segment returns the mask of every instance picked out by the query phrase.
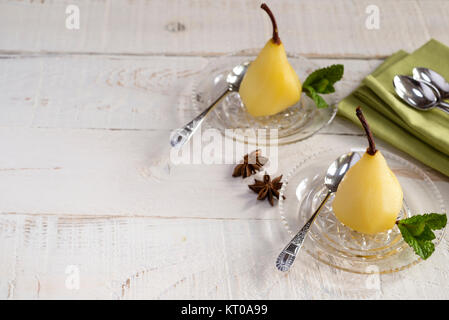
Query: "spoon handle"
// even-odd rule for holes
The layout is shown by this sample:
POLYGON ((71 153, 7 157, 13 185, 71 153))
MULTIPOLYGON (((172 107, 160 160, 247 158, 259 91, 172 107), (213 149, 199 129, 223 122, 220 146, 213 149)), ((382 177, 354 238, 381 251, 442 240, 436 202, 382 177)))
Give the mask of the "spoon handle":
POLYGON ((331 194, 329 190, 327 194, 319 206, 311 217, 298 233, 296 234, 283 250, 278 257, 276 261, 276 265, 277 269, 284 272, 289 270, 295 260, 297 254, 301 248, 309 230, 315 219, 328 199, 331 194))
POLYGON ((436 106, 440 109, 446 112, 447 113, 449 113, 449 104, 443 101, 440 101, 438 105, 436 106))
POLYGON ((171 147, 175 147, 179 148, 187 142, 195 132, 203 121, 209 112, 215 107, 218 102, 230 92, 229 89, 225 91, 207 108, 191 121, 181 128, 176 129, 171 135, 170 140, 171 147))

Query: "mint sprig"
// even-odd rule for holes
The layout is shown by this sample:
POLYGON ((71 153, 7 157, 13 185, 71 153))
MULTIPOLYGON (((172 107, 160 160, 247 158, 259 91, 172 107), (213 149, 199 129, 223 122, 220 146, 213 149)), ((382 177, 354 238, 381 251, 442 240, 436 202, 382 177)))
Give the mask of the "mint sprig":
POLYGON ((313 100, 318 108, 325 108, 329 106, 325 100, 319 94, 327 94, 335 92, 334 84, 341 79, 344 73, 344 66, 341 64, 336 64, 327 67, 318 69, 311 73, 303 83, 303 89, 306 94, 313 100))
POLYGON ((432 241, 436 238, 433 230, 438 230, 444 228, 447 222, 447 218, 446 214, 428 213, 429 214, 418 215, 398 221, 397 224, 405 242, 412 247, 415 253, 425 260, 435 251, 435 247, 432 241))

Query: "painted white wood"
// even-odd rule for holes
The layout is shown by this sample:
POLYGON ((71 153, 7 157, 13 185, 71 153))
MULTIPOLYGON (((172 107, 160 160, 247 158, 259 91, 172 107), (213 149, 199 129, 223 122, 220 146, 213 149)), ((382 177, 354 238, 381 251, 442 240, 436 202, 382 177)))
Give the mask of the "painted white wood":
MULTIPOLYGON (((254 219, 267 218, 277 211, 266 204, 257 204, 254 195, 246 186, 251 180, 236 179, 231 177, 234 164, 202 165, 197 164, 175 165, 171 163, 167 139, 168 131, 86 130, 0 128, 0 148, 3 152, 0 161, 0 211, 6 213, 47 214, 100 215, 170 217, 254 219)), ((301 159, 329 146, 342 146, 365 145, 365 137, 320 134, 299 143, 279 148, 279 168, 277 172, 285 173, 301 159)), ((449 192, 448 179, 441 179, 436 173, 432 175, 449 192)))
MULTIPOLYGON (((258 48, 265 43, 272 31, 269 20, 259 7, 261 2, 257 0, 228 0, 212 1, 192 0, 184 1, 166 0, 162 1, 58 0, 32 1, 11 0, 0 3, 0 51, 112 53, 172 55, 215 55, 250 48, 258 48), (66 29, 66 6, 74 3, 80 8, 80 30, 66 29)), ((411 51, 433 37, 449 44, 448 26, 449 2, 442 0, 350 0, 346 1, 324 0, 283 1, 267 1, 277 17, 281 37, 288 50, 310 56, 329 57, 384 57, 400 49, 411 51), (378 6, 380 14, 380 28, 375 30, 366 28, 366 21, 369 15, 366 11, 369 5, 378 6)))
MULTIPOLYGON (((276 208, 258 201, 246 185, 252 181, 231 178, 233 165, 174 165, 169 162, 168 137, 170 130, 188 121, 194 113, 190 103, 191 82, 216 55, 242 49, 261 47, 270 33, 269 21, 258 8, 260 1, 2 1, 0 7, 0 298, 112 298, 191 298, 280 299, 449 298, 448 235, 430 260, 401 273, 370 277, 352 274, 330 268, 304 255, 289 274, 280 274, 274 267, 275 257, 288 239, 276 208), (68 3, 80 5, 82 29, 70 32, 64 27, 65 8, 68 3), (72 265, 79 268, 80 287, 71 290, 73 271, 72 265), (372 286, 379 279, 380 287, 372 286)), ((271 1, 270 5, 278 18, 282 38, 288 50, 305 54, 320 66, 336 63, 345 63, 345 79, 338 86, 338 98, 344 97, 389 54, 398 49, 413 50, 432 36, 448 44, 448 2, 439 0, 425 1, 355 1, 271 1), (367 4, 379 5, 382 25, 378 31, 364 28, 367 4)), ((285 173, 302 158, 331 146, 350 146, 366 143, 359 128, 343 119, 337 120, 310 139, 280 148, 278 173, 285 173)), ((379 146, 413 161, 428 173, 443 193, 448 208, 449 180, 378 140, 379 146)))
POLYGON ((414 298, 425 299, 448 299, 447 240, 429 260, 400 273, 377 276, 369 276, 353 274, 331 268, 314 260, 307 255, 301 255, 292 271, 285 275, 275 270, 274 261, 278 252, 288 239, 278 220, 231 220, 209 219, 102 218, 65 216, 3 215, 0 224, 0 257, 2 258, 0 288, 1 298, 66 298, 94 298, 127 299, 131 298, 218 299, 394 299, 414 298), (79 269, 79 287, 65 283, 74 273, 73 265, 79 269))
MULTIPOLYGON (((12 127, 94 129, 165 130, 171 130, 190 121, 195 114, 191 107, 192 82, 209 64, 214 65, 214 58, 190 57, 162 57, 96 56, 68 55, 61 56, 49 55, 26 56, 14 54, 0 56, 0 97, 2 104, 0 122, 0 126, 12 127)), ((380 60, 354 60, 348 59, 343 62, 347 68, 345 78, 338 86, 337 101, 351 92, 358 84, 357 79, 361 79, 380 63, 380 60)), ((343 61, 327 59, 311 59, 318 66, 325 66, 343 61)), ((347 131, 344 127, 340 126, 337 130, 347 131)))

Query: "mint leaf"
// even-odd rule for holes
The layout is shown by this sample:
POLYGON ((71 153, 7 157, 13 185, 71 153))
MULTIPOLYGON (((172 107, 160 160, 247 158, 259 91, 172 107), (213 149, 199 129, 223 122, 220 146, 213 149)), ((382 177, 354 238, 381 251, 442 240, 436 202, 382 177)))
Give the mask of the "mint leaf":
POLYGON ((413 225, 417 225, 421 223, 423 223, 427 225, 433 230, 437 230, 441 229, 445 227, 447 222, 447 218, 446 214, 430 213, 426 214, 413 216, 409 218, 400 220, 401 224, 413 225))
POLYGON ((342 78, 344 71, 344 66, 340 64, 336 64, 323 68, 318 69, 311 73, 303 83, 303 89, 306 94, 314 101, 318 108, 325 108, 329 106, 325 101, 319 94, 327 94, 335 92, 334 84, 342 78))
POLYGON ((418 222, 418 223, 409 224, 405 223, 402 224, 405 225, 410 233, 414 236, 418 236, 423 233, 424 230, 426 226, 426 224, 422 222, 418 222))
POLYGON ((329 106, 325 100, 319 95, 317 93, 312 87, 306 86, 308 87, 304 87, 306 95, 310 97, 314 102, 318 108, 326 108, 329 106))
POLYGON ((416 238, 411 234, 406 226, 398 224, 399 230, 400 230, 404 240, 409 246, 413 248, 414 252, 423 259, 426 260, 434 251, 434 245, 431 241, 421 240, 420 240, 416 238))
POLYGON ((447 218, 446 214, 431 213, 429 214, 424 214, 425 218, 424 219, 427 225, 433 230, 437 230, 441 229, 445 227, 447 223, 447 218))
POLYGON ((434 252, 435 248, 434 244, 432 242, 436 237, 432 230, 436 230, 444 228, 447 222, 447 218, 446 214, 429 213, 429 214, 418 215, 405 219, 400 220, 398 223, 398 227, 403 237, 404 241, 412 247, 415 253, 425 260, 434 252))
POLYGON ((428 225, 425 225, 424 230, 418 235, 415 237, 419 240, 434 240, 436 237, 432 230, 431 229, 428 225))
POLYGON ((327 67, 318 69, 311 73, 304 82, 304 86, 312 87, 319 93, 325 94, 334 92, 335 90, 333 86, 337 81, 341 80, 344 72, 344 66, 341 64, 332 65, 327 67))
MULTIPOLYGON (((332 88, 329 88, 329 86, 330 84, 328 79, 324 78, 325 79, 322 79, 317 83, 315 87, 317 92, 324 93, 329 90, 333 90, 332 92, 336 91, 335 90, 332 86, 332 88)), ((308 87, 310 87, 309 84, 308 87)))

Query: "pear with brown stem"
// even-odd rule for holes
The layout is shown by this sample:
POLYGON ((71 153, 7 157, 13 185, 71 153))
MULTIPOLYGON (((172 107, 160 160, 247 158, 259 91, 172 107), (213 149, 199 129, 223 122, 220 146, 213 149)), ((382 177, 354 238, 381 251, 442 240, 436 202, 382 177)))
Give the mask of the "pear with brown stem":
POLYGON ((402 207, 403 197, 402 189, 395 175, 389 167, 384 157, 380 151, 376 149, 374 140, 368 124, 364 116, 360 107, 358 107, 356 113, 368 137, 369 146, 360 160, 352 167, 347 172, 336 193, 332 206, 334 212, 339 221, 354 230, 363 233, 370 234, 374 234, 388 230, 394 227, 398 215, 402 207))
POLYGON ((262 4, 261 8, 266 11, 270 18, 273 26, 273 36, 266 44, 257 57, 250 65, 242 81, 239 91, 240 96, 248 112, 253 116, 268 116, 278 113, 295 104, 300 100, 302 90, 302 86, 296 73, 288 61, 284 47, 279 37, 276 21, 273 14, 266 4, 262 4))

